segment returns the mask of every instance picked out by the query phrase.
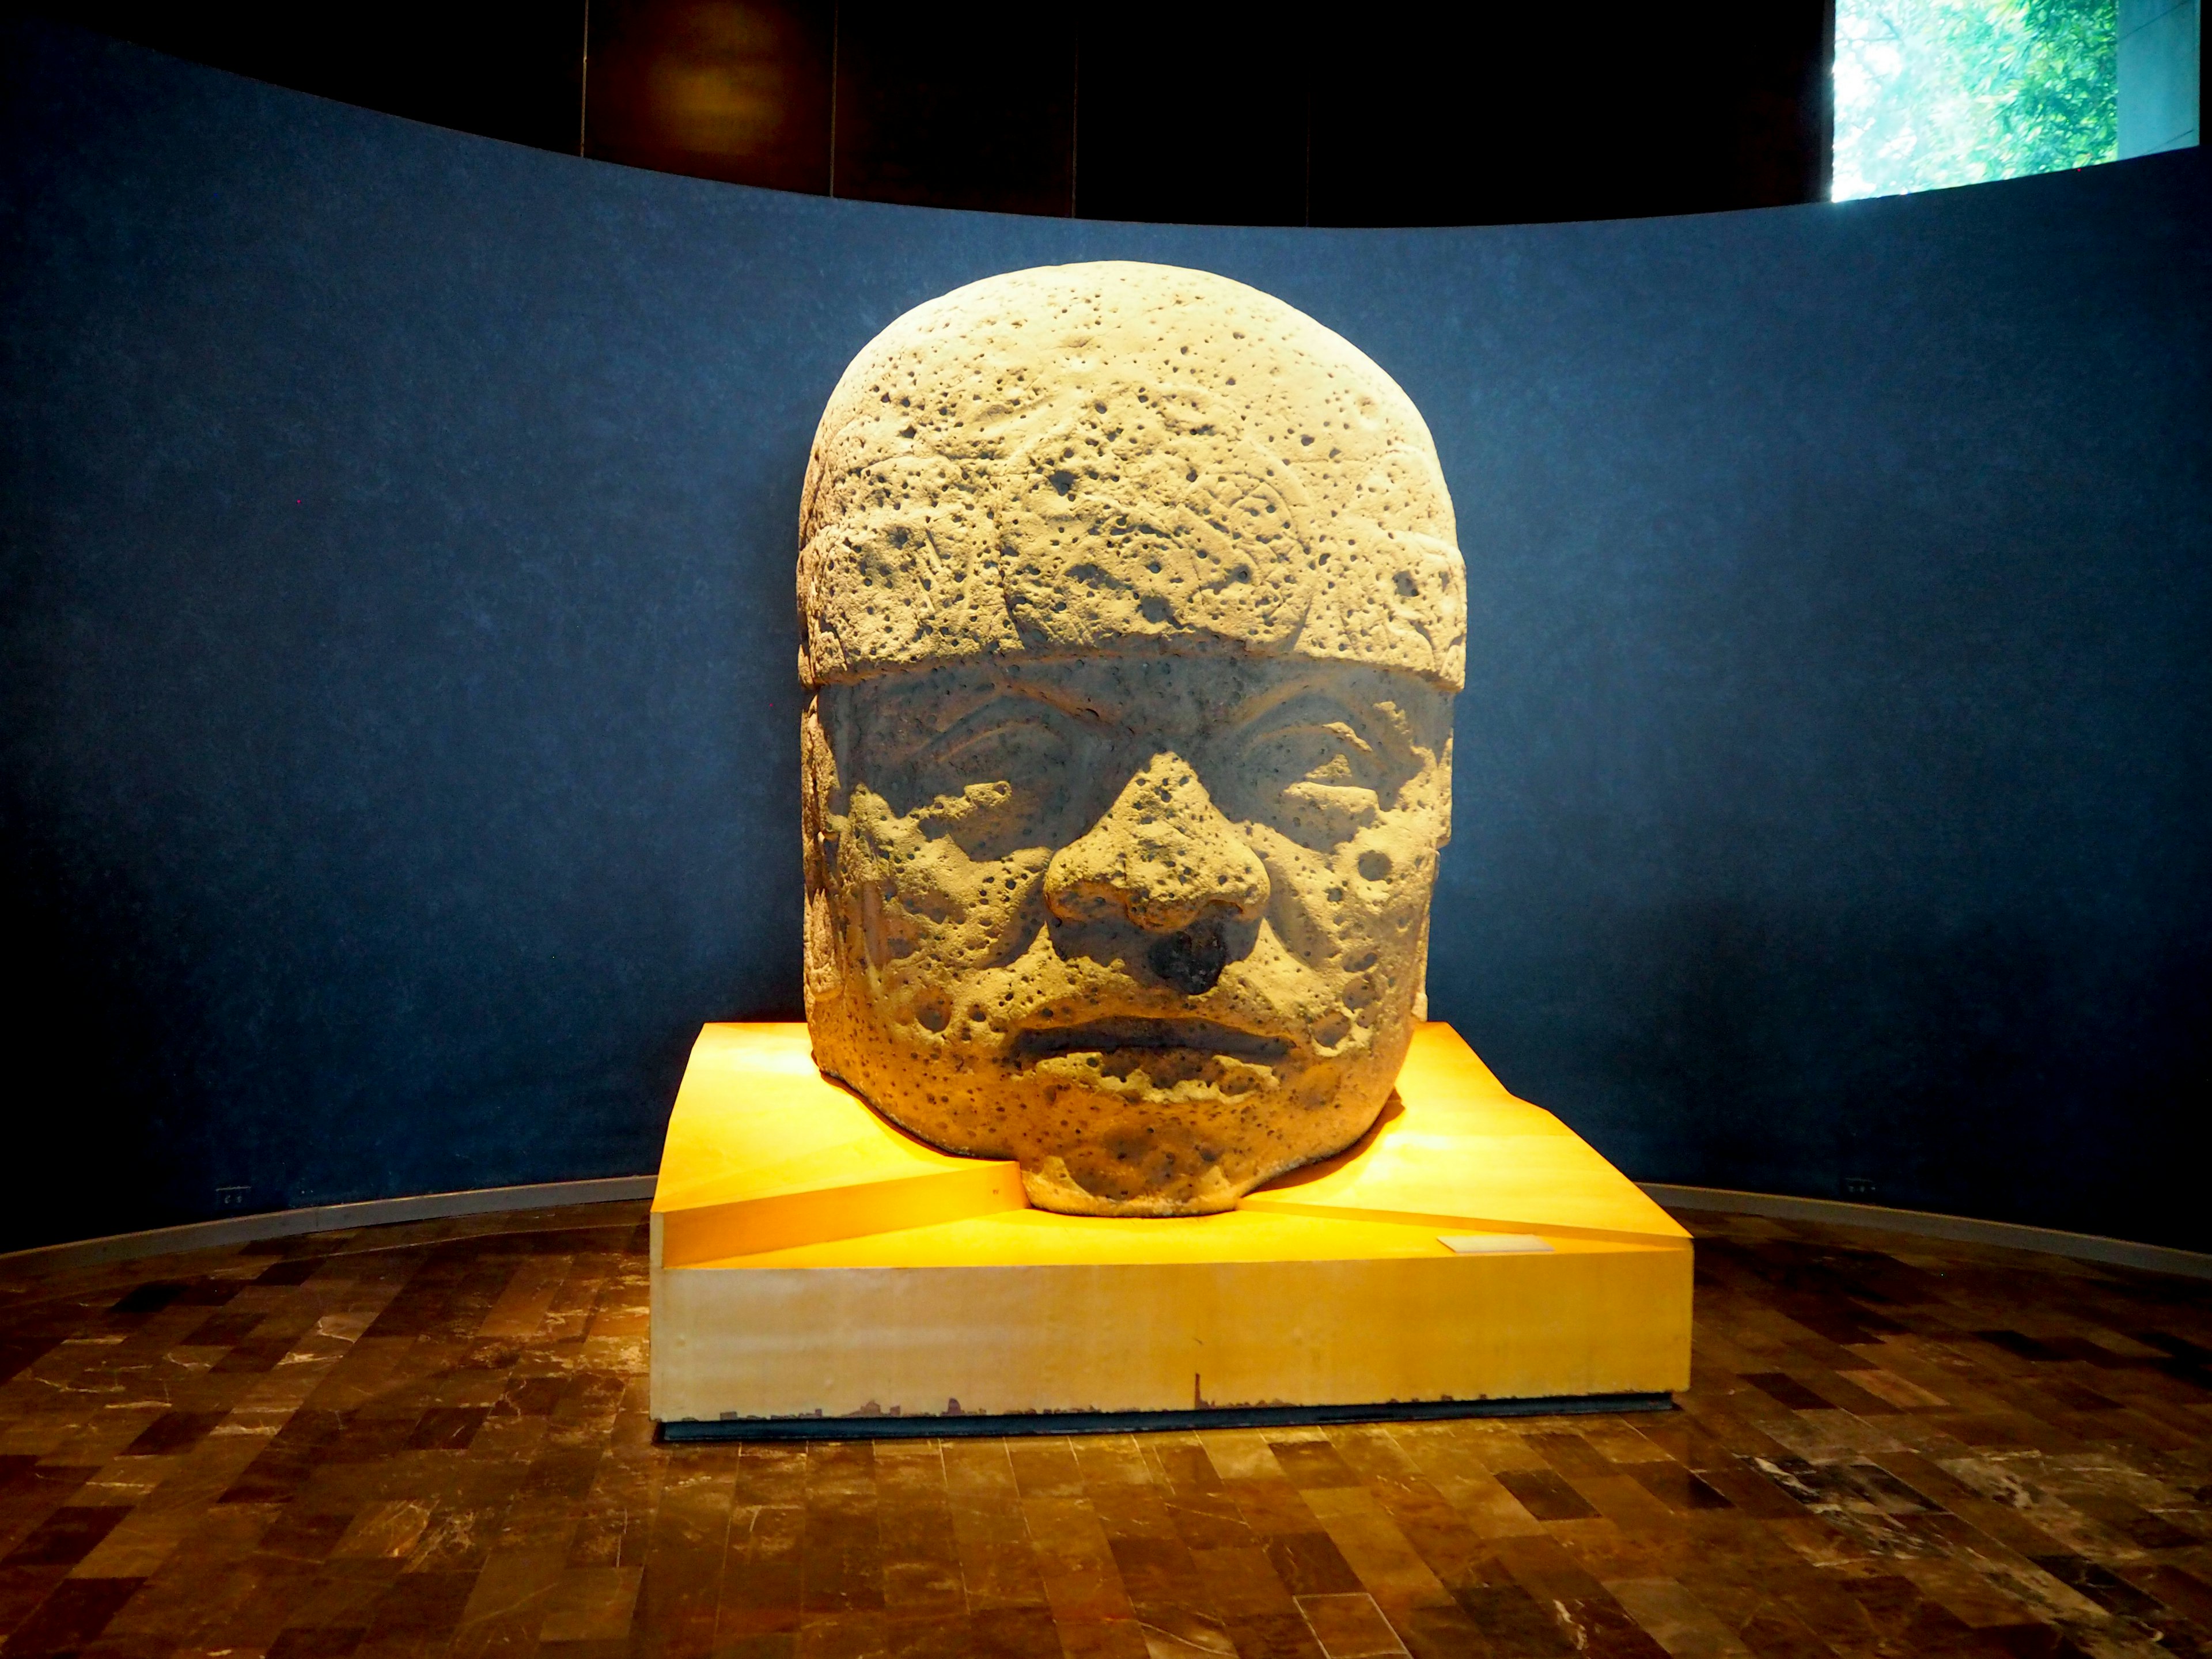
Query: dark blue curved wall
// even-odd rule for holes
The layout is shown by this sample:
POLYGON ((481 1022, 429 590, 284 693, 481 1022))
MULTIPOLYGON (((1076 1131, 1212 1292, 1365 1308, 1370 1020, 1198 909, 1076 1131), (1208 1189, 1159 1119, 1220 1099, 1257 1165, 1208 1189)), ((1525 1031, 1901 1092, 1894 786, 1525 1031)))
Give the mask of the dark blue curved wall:
POLYGON ((204 1217, 228 1185, 259 1206, 650 1170, 688 1042, 702 1020, 798 1012, 792 525, 811 425, 841 366, 893 315, 964 280, 1029 264, 1121 255, 1207 266, 1275 292, 1347 335, 1400 379, 1431 419, 1458 505, 1477 609, 1458 745, 1457 835, 1437 901, 1432 996, 1517 1091, 1552 1106, 1640 1178, 1840 1195, 2212 1248, 2191 1144, 2208 1103, 2212 1007, 2212 191, 2197 152, 1917 198, 1651 222, 1403 234, 1146 228, 929 212, 761 193, 564 159, 363 112, 27 24, 0 40, 0 648, 7 1186, 0 1246, 204 1217))

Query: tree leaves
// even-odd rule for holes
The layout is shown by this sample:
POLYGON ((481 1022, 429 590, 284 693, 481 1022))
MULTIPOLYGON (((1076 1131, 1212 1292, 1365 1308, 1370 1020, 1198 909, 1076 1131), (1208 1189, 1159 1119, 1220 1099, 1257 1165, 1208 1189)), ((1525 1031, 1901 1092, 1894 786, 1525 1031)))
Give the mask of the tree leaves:
POLYGON ((2118 137, 2114 0, 1839 0, 1837 20, 1834 198, 1839 199, 1941 187, 2073 167, 2113 159, 2118 137))

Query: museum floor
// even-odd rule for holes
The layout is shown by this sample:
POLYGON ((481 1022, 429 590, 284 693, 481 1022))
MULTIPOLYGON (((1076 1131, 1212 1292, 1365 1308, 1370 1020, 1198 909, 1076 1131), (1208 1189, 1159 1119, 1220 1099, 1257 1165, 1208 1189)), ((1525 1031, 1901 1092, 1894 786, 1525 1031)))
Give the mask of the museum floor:
POLYGON ((646 1279, 642 1205, 612 1205, 323 1236, 0 1282, 0 1658, 76 1653, 88 1659, 400 1659, 400 1656, 1196 1655, 2136 1655, 2212 1653, 2212 1285, 2002 1251, 1726 1217, 1686 1217, 1700 1241, 1695 1387, 1670 1413, 1092 1438, 659 1448, 645 1415, 646 1279))

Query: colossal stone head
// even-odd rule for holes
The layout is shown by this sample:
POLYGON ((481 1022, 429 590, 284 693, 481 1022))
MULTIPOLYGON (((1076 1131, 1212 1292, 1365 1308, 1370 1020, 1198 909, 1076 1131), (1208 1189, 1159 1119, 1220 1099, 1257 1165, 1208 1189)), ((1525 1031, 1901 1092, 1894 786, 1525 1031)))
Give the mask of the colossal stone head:
POLYGON ((1385 1103, 1424 1006, 1429 897, 1449 819, 1450 701, 1464 679, 1465 584, 1450 504, 1428 429, 1400 387, 1350 343, 1277 299, 1206 272, 1118 261, 1024 270, 967 285, 894 321, 847 368, 819 422, 800 519, 806 1007, 817 1061, 898 1124, 949 1152, 1018 1160, 1031 1202, 1065 1213, 1158 1216, 1218 1212, 1266 1178, 1348 1146, 1385 1103))

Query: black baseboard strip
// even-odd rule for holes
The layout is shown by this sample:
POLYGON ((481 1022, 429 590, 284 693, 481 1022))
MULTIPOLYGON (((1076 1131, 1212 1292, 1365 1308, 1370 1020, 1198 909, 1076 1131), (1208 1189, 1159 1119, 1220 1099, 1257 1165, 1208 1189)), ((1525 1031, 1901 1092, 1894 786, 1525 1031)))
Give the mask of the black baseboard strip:
POLYGON ((1157 1432, 1314 1425, 1362 1422, 1439 1420, 1477 1417, 1511 1417, 1673 1409, 1672 1395, 1664 1392, 1353 1405, 1252 1407, 1149 1412, 1059 1413, 899 1417, 732 1418, 717 1420, 676 1420, 659 1425, 658 1438, 664 1443, 938 1438, 1157 1432))

